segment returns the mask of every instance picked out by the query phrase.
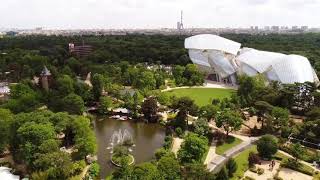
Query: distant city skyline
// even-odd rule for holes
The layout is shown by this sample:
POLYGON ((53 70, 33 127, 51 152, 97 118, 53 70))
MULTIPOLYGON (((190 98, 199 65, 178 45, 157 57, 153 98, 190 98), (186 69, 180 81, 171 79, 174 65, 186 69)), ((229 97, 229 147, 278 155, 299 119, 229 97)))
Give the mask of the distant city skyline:
POLYGON ((256 26, 262 27, 267 26, 299 26, 320 27, 318 19, 320 16, 320 0, 225 0, 221 1, 205 0, 112 0, 26 0, 2 0, 0 3, 0 28, 29 28, 43 27, 49 29, 92 29, 96 28, 105 29, 119 29, 142 28, 152 29, 155 28, 177 28, 177 23, 180 19, 180 11, 183 10, 184 14, 184 28, 217 28, 230 27, 234 28, 256 26))

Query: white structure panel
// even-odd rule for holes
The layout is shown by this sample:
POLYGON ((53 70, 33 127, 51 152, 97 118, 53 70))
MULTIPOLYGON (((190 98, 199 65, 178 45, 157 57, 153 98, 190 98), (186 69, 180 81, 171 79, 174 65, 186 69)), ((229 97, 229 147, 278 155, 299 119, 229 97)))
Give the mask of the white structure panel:
POLYGON ((192 49, 211 50, 217 50, 236 55, 240 49, 241 45, 241 44, 227 39, 216 35, 206 34, 201 34, 203 35, 198 35, 190 37, 185 39, 185 48, 188 49, 192 49))

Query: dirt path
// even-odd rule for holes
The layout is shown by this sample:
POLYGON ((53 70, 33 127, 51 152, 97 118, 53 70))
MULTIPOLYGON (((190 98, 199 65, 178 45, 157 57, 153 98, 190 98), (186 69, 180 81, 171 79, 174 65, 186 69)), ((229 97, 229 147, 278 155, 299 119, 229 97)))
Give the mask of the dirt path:
POLYGON ((176 137, 175 138, 174 136, 173 141, 172 151, 176 156, 179 149, 180 149, 181 145, 184 140, 180 138, 176 137))
POLYGON ((81 174, 81 178, 84 179, 85 179, 85 174, 86 176, 88 169, 89 171, 90 165, 87 165, 83 170, 81 174))

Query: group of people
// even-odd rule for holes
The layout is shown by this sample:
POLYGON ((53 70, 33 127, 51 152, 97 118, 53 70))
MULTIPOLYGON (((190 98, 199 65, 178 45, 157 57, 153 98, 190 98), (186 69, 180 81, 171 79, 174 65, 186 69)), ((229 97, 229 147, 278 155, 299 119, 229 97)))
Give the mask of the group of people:
POLYGON ((273 159, 269 165, 269 169, 272 171, 275 165, 275 161, 273 159))

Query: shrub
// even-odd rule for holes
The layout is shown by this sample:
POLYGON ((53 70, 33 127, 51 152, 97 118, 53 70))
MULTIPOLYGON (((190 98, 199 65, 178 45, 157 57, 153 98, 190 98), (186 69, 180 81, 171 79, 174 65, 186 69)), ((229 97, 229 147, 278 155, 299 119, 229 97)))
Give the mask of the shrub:
POLYGON ((251 117, 257 113, 256 109, 254 107, 250 107, 248 111, 250 116, 251 117))
POLYGON ((157 160, 161 159, 161 157, 162 157, 168 153, 168 150, 164 148, 159 148, 161 149, 157 149, 155 153, 155 156, 157 160))
POLYGON ((254 165, 248 169, 251 170, 249 171, 256 173, 257 173, 257 169, 255 165, 254 165))
POLYGON ((272 155, 273 155, 277 152, 278 148, 277 140, 276 137, 275 137, 271 135, 264 135, 258 140, 257 145, 257 149, 259 153, 260 156, 267 159, 271 159, 272 155))
POLYGON ((288 138, 289 136, 292 132, 292 128, 288 127, 289 126, 285 126, 281 128, 281 137, 284 138, 288 138))
POLYGON ((218 173, 216 177, 216 179, 223 180, 228 180, 229 179, 227 170, 225 166, 218 172, 218 173))
POLYGON ((264 173, 264 169, 260 168, 257 169, 257 174, 260 175, 262 175, 264 173))
POLYGON ((85 167, 86 165, 85 161, 83 160, 76 162, 72 165, 72 169, 73 175, 77 175, 81 173, 85 167))
POLYGON ((274 176, 273 179, 274 180, 284 180, 282 178, 278 176, 274 176))
POLYGON ((227 161, 226 168, 227 168, 229 177, 233 177, 233 174, 236 172, 237 168, 238 168, 236 163, 234 159, 231 158, 228 162, 227 161))
POLYGON ((294 159, 291 158, 289 159, 282 164, 282 166, 289 168, 294 170, 308 175, 313 176, 314 169, 313 171, 313 169, 303 165, 294 159))
POLYGON ((247 176, 245 176, 243 180, 256 180, 254 178, 247 176))
POLYGON ((182 137, 183 133, 183 130, 179 127, 175 129, 175 131, 177 135, 177 136, 182 137))
POLYGON ((98 176, 100 171, 100 167, 98 163, 94 162, 95 163, 91 164, 89 171, 89 175, 92 177, 97 177, 98 176))
POLYGON ((212 101, 212 105, 219 105, 220 101, 220 99, 213 99, 212 101))
POLYGON ((273 178, 273 180, 283 180, 280 176, 279 178, 279 173, 280 169, 279 168, 273 178))
POLYGON ((164 140, 164 146, 162 146, 166 149, 170 149, 172 145, 173 139, 174 138, 170 135, 167 135, 164 140))
POLYGON ((261 162, 261 160, 259 156, 257 156, 259 155, 253 152, 250 152, 249 155, 248 159, 249 165, 249 167, 251 167, 255 165, 256 164, 260 164, 261 162))

